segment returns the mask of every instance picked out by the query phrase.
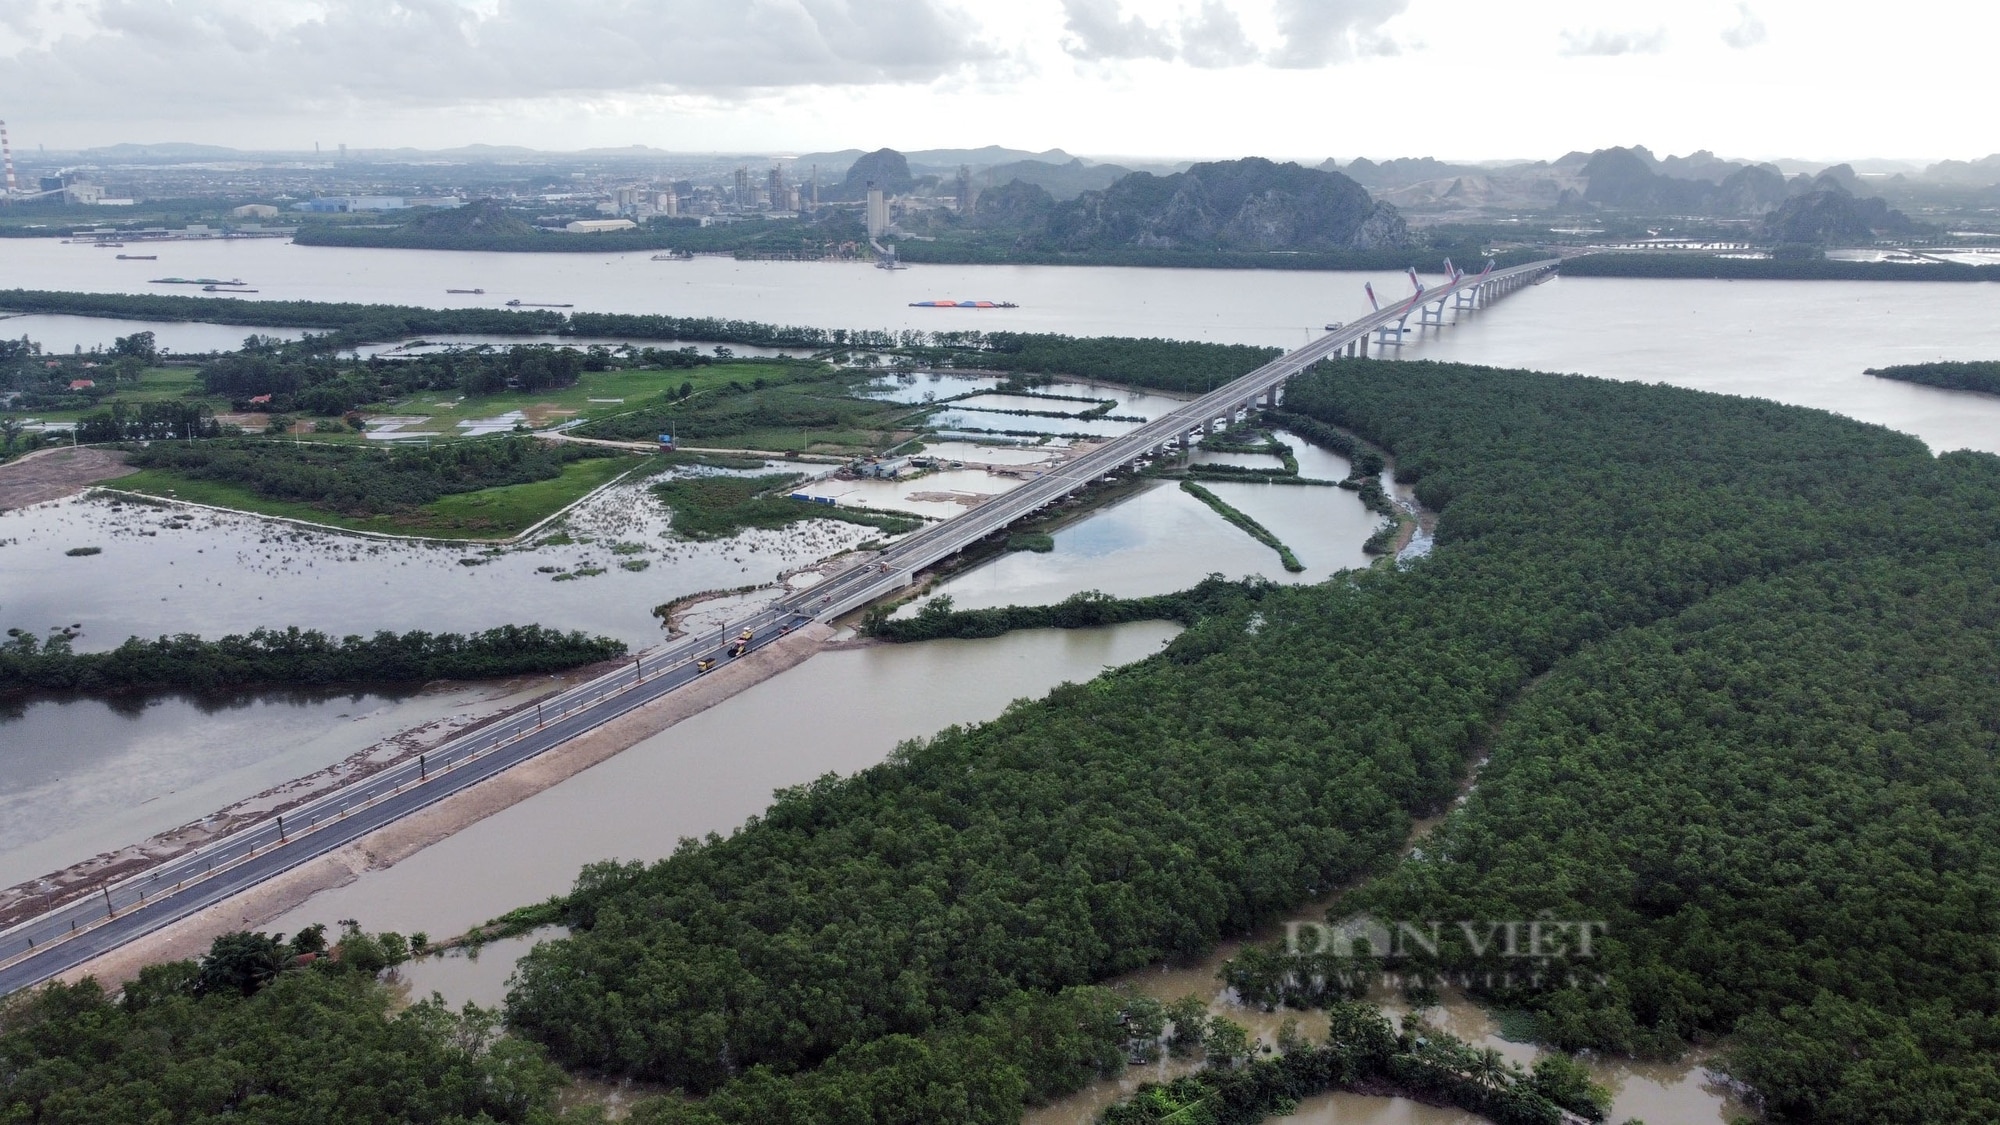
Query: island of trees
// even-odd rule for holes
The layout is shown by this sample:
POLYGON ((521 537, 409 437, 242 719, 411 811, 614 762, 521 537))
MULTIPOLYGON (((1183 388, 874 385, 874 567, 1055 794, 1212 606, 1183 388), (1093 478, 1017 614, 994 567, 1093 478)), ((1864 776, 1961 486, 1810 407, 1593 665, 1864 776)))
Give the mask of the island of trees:
POLYGON ((11 627, 0 645, 0 697, 41 691, 104 694, 140 691, 184 690, 202 692, 360 684, 410 684, 446 679, 483 679, 563 671, 624 656, 626 645, 612 638, 530 625, 501 626, 473 634, 380 631, 369 637, 354 635, 335 638, 317 630, 265 629, 209 640, 186 634, 147 640, 136 636, 105 652, 76 652, 72 633, 63 630, 44 637, 11 627))
POLYGON ((1866 369, 1864 373, 1876 377, 1921 384, 1954 390, 1964 390, 1990 394, 2000 394, 2000 361, 1941 361, 1866 369))

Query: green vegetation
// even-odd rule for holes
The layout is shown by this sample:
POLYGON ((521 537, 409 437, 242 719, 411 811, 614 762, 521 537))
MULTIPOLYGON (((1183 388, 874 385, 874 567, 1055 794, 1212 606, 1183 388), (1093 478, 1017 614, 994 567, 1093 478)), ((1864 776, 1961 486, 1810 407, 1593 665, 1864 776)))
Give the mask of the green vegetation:
POLYGON ((1262 600, 1275 586, 1266 580, 1253 577, 1234 582, 1217 575, 1211 575, 1193 588, 1172 594, 1133 598, 1115 598, 1097 591, 1085 591, 1048 606, 1010 606, 976 610, 956 610, 949 595, 936 596, 912 617, 892 618, 893 607, 876 607, 865 614, 860 628, 865 634, 889 641, 906 642, 948 638, 978 639, 998 636, 1014 630, 1044 628, 1089 628, 1142 620, 1174 620, 1190 626, 1211 615, 1235 610, 1244 604, 1262 600))
POLYGON ((1940 262, 1913 263, 1840 261, 1820 258, 1801 259, 1775 258, 1760 259, 1732 258, 1690 253, 1596 253, 1565 259, 1561 273, 1570 277, 1680 278, 1762 280, 1955 281, 2000 281, 2000 265, 1968 265, 1940 262))
POLYGON ((1277 1058, 1218 1059, 1212 1044, 1207 1068, 1164 1084, 1143 1084, 1133 1096, 1103 1111, 1102 1125, 1175 1125, 1224 1122, 1245 1125, 1293 1112, 1301 1099, 1333 1090, 1362 1088, 1371 1093, 1399 1093, 1429 1104, 1452 1105, 1502 1125, 1562 1125, 1564 1109, 1594 1121, 1603 1121, 1608 1092, 1591 1085, 1582 1066, 1560 1055, 1543 1059, 1529 1074, 1491 1049, 1477 1050, 1446 1032, 1418 1021, 1406 1021, 1400 1035, 1375 1007, 1344 1000, 1329 1006, 1329 1031, 1324 1044, 1316 1047, 1299 1040, 1286 1043, 1277 1058))
MULTIPOLYGON (((1345 903, 1383 918, 1601 919, 1599 973, 1468 983, 1492 1001, 1533 1014, 1541 1034, 1560 1046, 1668 1050, 1725 1036, 1727 1066, 1756 1087, 1776 1121, 1984 1123, 2000 1116, 1991 936, 2000 925, 2000 458, 1963 452, 1933 458, 1920 441, 1830 414, 1673 388, 1418 362, 1341 361, 1294 383, 1287 408, 1392 452, 1399 476, 1439 515, 1435 550, 1421 563, 1345 573, 1338 581, 1221 598, 1157 656, 900 748, 886 763, 783 791, 770 809, 728 837, 689 841, 655 864, 594 864, 545 918, 572 935, 540 945, 521 962, 509 1021, 562 1062, 711 1096, 697 1103, 669 1097, 641 1106, 634 1120, 708 1125, 896 1120, 992 1123, 1115 1064, 1107 1022, 1159 1018, 1138 1004, 1071 991, 1150 964, 1195 957, 1321 893, 1388 869, 1345 903), (1479 784, 1418 857, 1396 864, 1413 817, 1451 809, 1470 762, 1491 754, 1479 784)), ((1559 1067, 1525 1078, 1440 1048, 1390 1074, 1418 1088, 1571 1099, 1589 1094, 1559 1067)), ((1200 1088, 1162 1096, 1204 1102, 1231 1074, 1259 1074, 1239 1034, 1199 1040, 1215 1062, 1200 1088)), ((1290 1003, 1338 998, 1289 995, 1246 954, 1229 982, 1290 1003)), ((1444 947, 1440 969, 1482 963, 1444 947)))
POLYGON ((406 938, 348 929, 330 954, 322 928, 315 925, 286 942, 262 933, 219 936, 205 959, 150 965, 114 999, 93 978, 72 986, 58 983, 10 998, 0 1010, 0 1119, 39 1125, 89 1125, 168 1121, 201 1125, 251 1121, 269 1125, 319 1125, 326 1122, 407 1122, 413 1125, 469 1125, 474 1122, 550 1125, 560 1120, 553 1101, 564 1078, 531 1044, 499 1034, 498 1014, 468 1006, 456 1014, 437 1001, 425 1000, 398 1012, 393 990, 374 979, 378 970, 408 955, 406 938))
POLYGON ((504 535, 519 532, 628 470, 637 459, 600 448, 511 437, 422 447, 370 448, 333 444, 230 440, 190 443, 155 443, 128 454, 142 472, 118 480, 117 489, 367 530, 394 533, 504 535))
POLYGON ((933 361, 1027 375, 1058 374, 1180 392, 1204 392, 1234 379, 1277 357, 1281 349, 1145 338, 1082 338, 1059 335, 998 332, 965 336, 957 348, 944 343, 914 353, 933 361))
POLYGON ((897 1034, 842 1050, 813 1072, 788 1080, 760 1067, 702 1102, 665 1098, 640 1103, 630 1119, 637 1125, 872 1125, 876 1123, 1017 1125, 1023 1108, 1081 1089, 1087 1082, 1122 1068, 1134 1018, 1157 1020, 1157 1003, 1096 988, 1071 988, 1052 994, 1017 990, 976 1014, 948 1019, 921 1034, 897 1034))
POLYGON ((411 306, 305 301, 253 301, 161 294, 114 294, 12 289, 0 291, 0 308, 21 312, 313 330, 329 333, 340 346, 404 339, 427 334, 454 333, 518 336, 562 334, 568 322, 561 312, 550 310, 462 309, 437 310, 411 306))
POLYGON ((671 531, 684 538, 697 541, 726 538, 749 528, 774 529, 810 519, 829 519, 879 528, 890 534, 901 534, 922 525, 919 519, 794 500, 785 493, 803 477, 796 474, 772 474, 754 477, 706 476, 671 479, 655 484, 652 489, 673 512, 671 531))
POLYGON ((1304 566, 1287 546, 1259 522, 1222 500, 1210 490, 1191 480, 1182 480, 1180 486, 1183 491, 1195 497, 1227 521, 1278 553, 1284 569, 1295 573, 1305 570, 1304 566))
POLYGON ((732 379, 706 392, 687 396, 664 395, 645 401, 619 414, 593 421, 574 430, 581 436, 622 440, 651 440, 664 433, 672 433, 679 442, 734 448, 802 452, 813 447, 829 447, 854 452, 872 451, 892 444, 901 428, 911 424, 926 408, 854 396, 849 389, 856 376, 819 365, 799 365, 779 378, 732 379))
POLYGON ((447 496, 407 511, 366 517, 352 517, 329 511, 309 501, 288 501, 265 498, 245 487, 228 483, 195 479, 164 471, 147 470, 119 478, 104 489, 134 495, 166 498, 380 534, 463 539, 505 539, 535 525, 630 470, 637 459, 614 456, 572 462, 563 466, 559 477, 525 484, 501 486, 447 496))
POLYGON ((1044 533, 1025 533, 1012 535, 1008 539, 1006 547, 1008 551, 1026 551, 1038 553, 1048 553, 1054 550, 1054 540, 1051 535, 1044 533))
POLYGON ((36 691, 71 691, 97 694, 167 690, 221 691, 253 687, 286 687, 354 683, 420 683, 440 679, 482 679, 565 670, 622 656, 626 645, 613 639, 528 625, 499 627, 471 635, 379 632, 370 637, 351 635, 338 639, 312 629, 259 630, 209 641, 186 634, 149 641, 134 636, 108 652, 75 653, 68 633, 56 633, 44 640, 18 628, 7 630, 8 641, 0 644, 0 696, 36 691))
POLYGON ((1971 361, 1966 362, 1936 362, 1865 369, 1864 373, 1872 376, 1957 390, 1964 390, 2000 395, 2000 361, 1971 361))
POLYGON ((610 253, 647 250, 735 253, 747 257, 786 257, 810 259, 838 256, 840 243, 848 242, 847 256, 857 253, 853 243, 865 235, 852 213, 836 213, 819 222, 757 217, 738 222, 705 227, 696 219, 657 218, 633 229, 582 234, 539 228, 528 222, 534 212, 513 212, 491 199, 474 201, 455 209, 420 214, 403 223, 388 227, 317 222, 302 225, 293 239, 299 245, 476 251, 564 253, 610 253))
MULTIPOLYGON (((1602 909, 1631 951, 1601 995, 1547 981, 1547 995, 1507 998, 1543 1013, 1574 1012, 1558 1042, 1617 1045, 1620 1026, 1664 1044, 1688 1030, 1726 1033, 1776 1106, 1836 1088, 1854 1109, 1837 1120, 1895 1120, 1921 1080, 1936 1120, 1982 1120, 1978 985, 1964 984, 1991 907, 1962 893, 1991 871, 1991 758, 1911 753, 1952 729, 1978 745, 2000 661, 1989 633, 1964 638, 1980 602, 1938 617, 1912 598, 1936 576, 1898 574, 1903 550, 1986 552, 2000 522, 2000 464, 1968 453, 1933 460, 1917 441, 1817 412, 1664 388, 1431 364, 1347 362, 1295 384, 1290 409, 1381 442, 1440 520, 1437 551, 1418 566, 1360 572, 1202 618, 1157 657, 1013 710, 994 722, 903 747, 886 765, 793 790, 732 838, 689 844, 661 864, 592 867, 564 907, 574 935, 529 955, 509 1018, 568 1062, 729 1093, 782 1082, 744 1067, 806 1072, 843 1051, 929 1033, 1021 989, 1050 991, 1203 949, 1393 856, 1412 814, 1445 808, 1487 727, 1535 677, 1550 674, 1507 726, 1463 823, 1515 806, 1567 818, 1466 836, 1463 849, 1498 850, 1491 864, 1418 861, 1378 893, 1426 896, 1408 917, 1460 917, 1459 910, 1602 909), (1753 643, 1716 648, 1698 675, 1676 670, 1673 643, 1645 643, 1656 627, 1671 636, 1737 588, 1869 557, 1882 560, 1878 601, 1928 626, 1881 660, 1912 662, 1876 690, 1929 717, 1877 750, 1825 729, 1824 744, 1849 746, 1783 786, 1681 757, 1633 781, 1565 759, 1596 743, 1638 762, 1662 732, 1589 711, 1638 703, 1692 731, 1732 728, 1728 698, 1707 699, 1733 666, 1788 716, 1735 737, 1764 740, 1777 762, 1853 695, 1843 680, 1806 692, 1764 666, 1753 643), (1882 974, 1814 969, 1817 948, 1785 937, 1792 917, 1750 905, 1820 883, 1842 879, 1841 911, 1813 924, 1857 937, 1831 945, 1896 975, 1902 994, 1869 984, 1882 974), (1724 1007, 1697 983, 1754 932, 1765 945, 1724 1007), (1510 740, 1539 700, 1590 725, 1591 736, 1510 740), (1720 869, 1729 841, 1803 832, 1828 843, 1789 862, 1761 843, 1720 869), (1895 851, 1904 820, 1854 834, 1891 808, 1907 809, 1926 846, 1895 851), (1869 778, 1885 769, 1936 791, 1904 801, 1869 778), (1583 694, 1562 686, 1600 664, 1583 694), (1920 925, 1898 903, 1931 903, 1920 925), (1453 897, 1461 882, 1498 902, 1453 897), (1577 846, 1545 847, 1552 830, 1577 846)), ((1875 662, 1836 630, 1792 629, 1826 668, 1875 662)))

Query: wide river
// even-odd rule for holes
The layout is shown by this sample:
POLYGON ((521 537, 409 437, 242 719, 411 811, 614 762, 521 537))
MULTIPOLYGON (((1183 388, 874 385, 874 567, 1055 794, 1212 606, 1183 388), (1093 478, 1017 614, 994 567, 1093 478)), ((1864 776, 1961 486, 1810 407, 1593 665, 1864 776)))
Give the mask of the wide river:
MULTIPOLYGON (((157 262, 120 262, 105 251, 48 241, 0 240, 0 286, 114 292, 194 292, 146 281, 165 276, 240 278, 266 298, 495 307, 511 297, 596 311, 654 312, 845 328, 994 329, 1169 337, 1296 347, 1327 322, 1361 315, 1365 280, 1386 295, 1408 290, 1398 275, 1104 268, 919 266, 897 273, 839 264, 652 262, 648 253, 521 255, 307 248, 276 241, 162 244, 157 262), (1016 310, 914 310, 909 301, 945 298, 1016 301, 1016 310), (445 288, 484 287, 485 297, 446 296, 445 288)), ((606 631, 640 645, 660 635, 645 609, 680 593, 767 578, 853 540, 839 527, 693 548, 660 539, 660 515, 634 489, 578 515, 596 543, 539 548, 465 568, 460 551, 362 545, 338 536, 277 536, 253 520, 211 515, 185 522, 83 499, 0 516, 0 626, 86 623, 85 643, 112 644, 126 633, 280 625, 471 628, 501 617, 606 631), (555 585, 541 568, 596 564, 612 542, 646 543, 650 568, 555 585), (72 560, 63 549, 102 542, 105 555, 72 560)), ((682 837, 729 830, 765 805, 770 789, 876 763, 901 739, 994 715, 1010 701, 1155 651, 1173 629, 1142 624, 1092 633, 1024 633, 991 641, 830 651, 408 860, 306 903, 275 928, 356 916, 371 926, 443 934, 564 888, 580 864, 599 858, 658 858, 682 837)), ((1671 384, 1823 408, 1918 435, 1936 449, 2000 450, 2000 399, 1889 382, 1862 374, 1867 367, 1929 359, 2000 359, 2000 293, 1981 284, 1728 282, 1556 279, 1410 342, 1405 357, 1499 364, 1671 384)), ((461 713, 505 687, 403 698, 355 697, 154 702, 139 708, 42 701, 0 716, 0 884, 136 839, 365 747, 388 732, 461 713)), ((1179 588, 1211 570, 1285 577, 1271 556, 1175 489, 1150 489, 1061 530, 1052 554, 1009 554, 945 586, 963 606, 1046 601, 1091 587, 1129 595, 1179 588)), ((1364 560, 1357 548, 1375 522, 1347 492, 1230 484, 1216 490, 1276 530, 1308 563, 1308 582, 1364 560)), ((1722 1121, 1737 1108, 1697 1067, 1626 1073, 1615 1119, 1722 1121)), ((32 316, 0 322, 0 333, 68 352, 147 326, 180 351, 232 346, 247 329, 32 316)), ((409 969, 412 987, 492 1001, 523 941, 488 950, 483 965, 436 961, 409 969)), ((1297 1120, 1456 1123, 1465 1117, 1394 1100, 1317 1099, 1297 1120)), ((1086 1120, 1114 1086, 1045 1112, 1043 1122, 1086 1120)), ((1307 476, 1344 475, 1344 462, 1301 446, 1307 476)), ((1470 1009, 1464 1033, 1497 1043, 1470 1009)))
MULTIPOLYGON (((984 329, 1181 338, 1295 347, 1330 321, 1353 319, 1365 310, 1364 281, 1385 297, 1408 292, 1408 279, 1392 274, 1022 266, 923 266, 887 272, 859 264, 744 262, 715 257, 657 263, 646 253, 499 254, 302 247, 280 240, 167 243, 145 247, 158 261, 121 261, 100 249, 49 240, 0 239, 0 286, 102 292, 199 294, 198 288, 148 284, 167 276, 242 279, 263 300, 298 299, 499 308, 507 299, 568 304, 587 311, 662 313, 844 328, 984 329), (911 309, 910 302, 939 298, 1012 301, 1015 310, 911 309), (445 294, 446 288, 484 288, 483 296, 445 294)), ((1938 448, 2000 449, 2000 401, 1873 379, 1863 369, 1920 360, 2000 358, 2000 298, 1984 283, 1672 281, 1562 278, 1518 294, 1491 317, 1478 317, 1409 354, 1683 385, 1829 409, 1915 434, 1938 448)), ((30 318, 0 324, 5 336, 27 335, 60 350, 109 343, 119 326, 77 318, 30 318)), ((202 325, 160 328, 163 343, 185 350, 233 345, 244 334, 202 325)))

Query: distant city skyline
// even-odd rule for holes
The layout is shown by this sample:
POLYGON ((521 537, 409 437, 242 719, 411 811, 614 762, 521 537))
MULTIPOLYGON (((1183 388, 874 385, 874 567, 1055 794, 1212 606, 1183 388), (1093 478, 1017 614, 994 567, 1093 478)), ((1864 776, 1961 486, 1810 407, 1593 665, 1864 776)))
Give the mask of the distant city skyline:
POLYGON ((1040 0, 1000 7, 945 0, 606 0, 269 5, 230 0, 193 4, 21 0, 0 9, 0 108, 18 151, 69 150, 127 142, 186 142, 289 151, 515 145, 553 151, 638 144, 680 152, 762 152, 1001 145, 1144 161, 1259 155, 1308 161, 1429 155, 1449 160, 1549 159, 1571 150, 1643 143, 1662 155, 1703 149, 1747 159, 1972 159, 2000 147, 1953 108, 1982 104, 1979 74, 1938 54, 1942 26, 1955 44, 1988 41, 2000 30, 2000 10, 1916 0, 1879 19, 1857 20, 1804 0, 1696 0, 1678 4, 1463 0, 1040 0))

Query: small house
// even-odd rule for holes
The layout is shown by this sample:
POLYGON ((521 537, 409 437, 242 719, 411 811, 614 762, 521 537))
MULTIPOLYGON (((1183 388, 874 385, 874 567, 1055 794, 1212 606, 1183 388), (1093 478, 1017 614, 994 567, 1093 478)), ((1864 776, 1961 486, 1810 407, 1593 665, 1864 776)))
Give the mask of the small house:
POLYGON ((69 382, 69 389, 72 391, 79 391, 94 388, 95 384, 94 380, 88 379, 75 379, 69 382))

